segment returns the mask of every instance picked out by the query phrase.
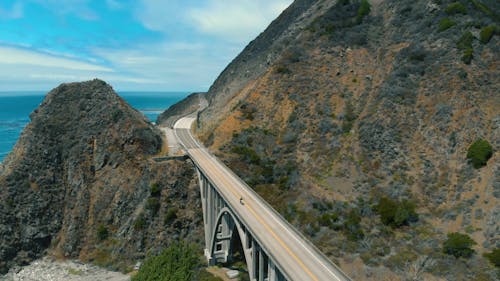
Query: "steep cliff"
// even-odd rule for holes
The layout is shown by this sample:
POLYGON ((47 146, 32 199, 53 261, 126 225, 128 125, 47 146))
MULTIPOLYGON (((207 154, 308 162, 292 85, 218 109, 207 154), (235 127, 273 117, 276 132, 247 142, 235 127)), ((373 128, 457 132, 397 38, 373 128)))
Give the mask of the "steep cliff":
POLYGON ((499 2, 487 0, 461 1, 400 0, 346 1, 319 0, 315 1, 296 1, 233 61, 215 82, 208 94, 210 105, 200 116, 198 134, 209 147, 290 221, 308 235, 314 243, 356 280, 466 280, 470 279, 493 280, 498 276, 495 267, 481 255, 500 247, 500 81, 499 2), (458 259, 442 250, 450 232, 467 233, 476 243, 472 257, 458 259), (492 145, 492 155, 483 168, 475 169, 467 158, 469 146, 478 139, 483 139, 492 145))
POLYGON ((196 212, 199 201, 191 163, 183 161, 154 162, 151 157, 161 154, 162 140, 160 132, 140 113, 132 108, 103 81, 95 80, 81 83, 63 84, 50 92, 39 107, 30 115, 31 121, 22 134, 12 153, 7 157, 0 178, 0 273, 17 264, 25 264, 49 251, 54 256, 71 257, 125 270, 149 251, 158 251, 172 239, 188 236, 194 243, 200 239, 200 215, 196 212))

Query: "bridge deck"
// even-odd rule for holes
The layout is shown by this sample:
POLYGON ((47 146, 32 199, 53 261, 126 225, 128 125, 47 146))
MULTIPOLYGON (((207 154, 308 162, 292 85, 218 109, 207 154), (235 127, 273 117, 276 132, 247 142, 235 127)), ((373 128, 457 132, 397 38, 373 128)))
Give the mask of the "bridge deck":
POLYGON ((194 139, 190 131, 194 118, 182 118, 174 126, 176 135, 195 164, 215 187, 232 210, 252 233, 261 246, 290 280, 329 280, 333 281, 350 280, 345 274, 308 241, 301 235, 247 185, 227 167, 219 161, 194 139), (239 203, 242 197, 244 204, 239 203))

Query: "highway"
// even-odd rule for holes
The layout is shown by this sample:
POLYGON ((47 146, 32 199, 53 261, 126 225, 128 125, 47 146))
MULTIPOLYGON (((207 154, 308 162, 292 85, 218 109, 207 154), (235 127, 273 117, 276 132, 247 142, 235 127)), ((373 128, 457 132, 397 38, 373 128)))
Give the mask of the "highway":
POLYGON ((252 233, 261 246, 282 271, 287 275, 289 280, 305 281, 309 280, 320 281, 335 281, 352 280, 328 259, 258 195, 226 166, 222 163, 195 139, 191 133, 191 127, 196 118, 190 117, 185 117, 178 120, 174 126, 174 132, 179 141, 195 164, 209 179, 240 220, 252 233), (240 203, 240 198, 243 198, 243 204, 240 203))

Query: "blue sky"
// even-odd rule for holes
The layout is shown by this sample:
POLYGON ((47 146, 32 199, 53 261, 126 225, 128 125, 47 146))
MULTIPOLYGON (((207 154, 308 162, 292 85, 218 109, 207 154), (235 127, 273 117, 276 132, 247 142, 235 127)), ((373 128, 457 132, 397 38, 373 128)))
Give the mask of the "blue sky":
POLYGON ((290 4, 293 0, 0 0, 0 91, 25 90, 49 90, 62 82, 81 81, 97 77, 106 80, 119 90, 198 91, 206 90, 229 62, 274 19, 290 4))

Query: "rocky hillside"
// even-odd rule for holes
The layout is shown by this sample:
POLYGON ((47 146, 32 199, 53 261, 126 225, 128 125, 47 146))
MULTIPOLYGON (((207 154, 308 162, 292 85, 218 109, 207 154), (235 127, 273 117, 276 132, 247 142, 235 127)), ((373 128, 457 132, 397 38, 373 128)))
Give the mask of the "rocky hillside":
POLYGON ((500 3, 494 0, 464 0, 460 1, 406 0, 297 0, 229 65, 208 92, 209 107, 200 115, 198 133, 208 146, 290 221, 308 235, 314 243, 356 280, 497 280, 499 271, 484 255, 500 248, 500 69, 500 3), (470 159, 476 156, 468 148, 480 138, 491 146, 482 164, 473 166, 470 159), (449 248, 470 246, 473 251, 454 251, 449 248), (466 235, 459 243, 454 232, 466 235))
POLYGON ((77 258, 105 266, 111 266, 124 271, 150 251, 158 251, 172 239, 189 237, 192 242, 201 240, 201 215, 197 213, 199 202, 192 166, 184 161, 154 162, 151 157, 162 153, 162 138, 160 132, 140 113, 132 108, 103 81, 94 80, 82 83, 63 84, 50 92, 40 106, 30 115, 31 121, 22 134, 12 153, 7 157, 0 175, 0 272, 5 272, 10 266, 25 264, 49 251, 53 256, 77 258))

